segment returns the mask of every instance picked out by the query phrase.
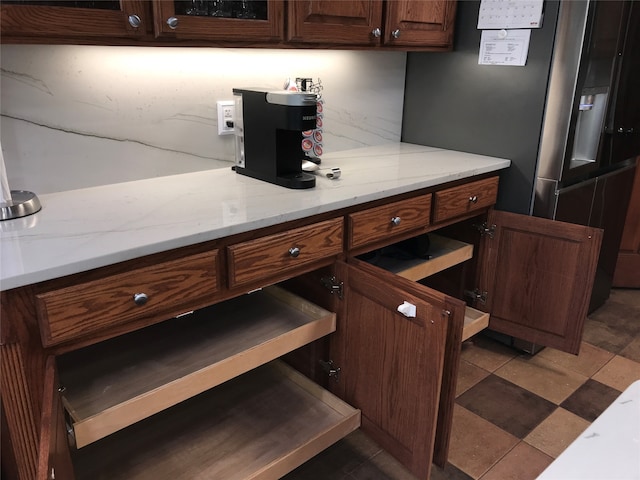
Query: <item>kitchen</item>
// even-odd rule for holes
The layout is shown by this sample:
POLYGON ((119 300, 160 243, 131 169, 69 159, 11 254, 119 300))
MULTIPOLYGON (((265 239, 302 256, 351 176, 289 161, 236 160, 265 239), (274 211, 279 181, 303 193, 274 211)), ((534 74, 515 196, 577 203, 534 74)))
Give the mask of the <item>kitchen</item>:
MULTIPOLYGON (((324 149, 328 160, 331 154, 357 148, 389 145, 403 139, 403 118, 405 83, 413 71, 406 69, 414 55, 405 51, 331 50, 272 50, 124 47, 63 45, 12 45, 2 43, 2 146, 11 187, 35 191, 47 209, 47 194, 135 180, 201 171, 219 167, 226 169, 233 164, 234 153, 232 137, 216 136, 216 100, 229 100, 235 87, 262 85, 279 90, 288 77, 304 76, 322 80, 324 105, 324 149)), ((242 212, 241 205, 229 202, 221 214, 231 216, 242 212)), ((70 209, 67 221, 71 221, 75 209, 70 209)), ((347 173, 346 164, 339 166, 347 173)))

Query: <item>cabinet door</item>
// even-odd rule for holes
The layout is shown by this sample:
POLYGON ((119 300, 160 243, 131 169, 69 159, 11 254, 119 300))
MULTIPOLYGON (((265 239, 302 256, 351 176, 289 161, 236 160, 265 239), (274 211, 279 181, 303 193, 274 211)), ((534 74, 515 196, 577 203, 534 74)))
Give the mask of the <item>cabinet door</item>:
POLYGON ((404 0, 386 1, 386 17, 384 33, 384 43, 390 45, 423 47, 432 47, 440 49, 450 49, 453 44, 453 39, 456 2, 449 0, 434 0, 426 1, 404 0))
POLYGON ((448 328, 463 316, 464 304, 460 301, 351 258, 349 264, 338 262, 335 275, 344 282, 343 302, 339 302, 339 313, 337 329, 331 340, 331 358, 340 369, 339 380, 329 382, 332 389, 348 403, 361 410, 363 430, 421 479, 429 478, 434 449, 448 328), (415 317, 405 316, 396 309, 406 301, 416 307, 415 317))
POLYGON ((67 479, 71 480, 75 478, 71 461, 66 432, 65 420, 58 388, 58 379, 55 364, 55 357, 51 356, 47 359, 45 370, 43 407, 42 409, 40 438, 38 452, 38 459, 37 480, 67 479))
POLYGON ((350 45, 379 45, 380 41, 382 25, 382 2, 378 0, 338 1, 334 0, 301 0, 288 2, 288 23, 287 40, 292 42, 337 44, 350 45))
POLYGON ((640 156, 636 160, 636 167, 631 196, 628 207, 626 218, 624 224, 624 228, 617 259, 613 282, 613 287, 632 288, 640 288, 640 156))
POLYGON ((143 0, 101 1, 3 1, 0 10, 2 36, 77 37, 98 37, 102 36, 125 37, 137 37, 146 34, 149 18, 149 13, 143 0))
POLYGON ((256 41, 261 43, 281 41, 283 37, 284 21, 284 0, 222 1, 181 1, 153 0, 155 35, 159 37, 170 37, 180 39, 191 39, 225 41, 256 41))
POLYGON ((602 236, 602 230, 590 227, 505 212, 490 211, 487 224, 496 226, 492 238, 486 236, 481 244, 480 290, 487 293, 486 304, 477 306, 491 313, 489 328, 523 340, 577 354, 579 350, 595 274, 602 236))

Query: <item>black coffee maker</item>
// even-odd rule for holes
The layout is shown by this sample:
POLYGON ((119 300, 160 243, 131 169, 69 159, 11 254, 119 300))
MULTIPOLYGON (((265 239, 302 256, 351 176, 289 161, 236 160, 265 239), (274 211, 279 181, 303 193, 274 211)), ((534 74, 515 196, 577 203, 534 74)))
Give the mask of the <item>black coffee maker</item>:
POLYGON ((233 89, 235 101, 235 116, 234 123, 236 146, 236 159, 235 172, 288 188, 299 189, 311 188, 315 186, 315 175, 302 171, 302 161, 306 158, 302 146, 302 132, 316 128, 316 95, 308 92, 278 91, 265 91, 249 89, 233 89))

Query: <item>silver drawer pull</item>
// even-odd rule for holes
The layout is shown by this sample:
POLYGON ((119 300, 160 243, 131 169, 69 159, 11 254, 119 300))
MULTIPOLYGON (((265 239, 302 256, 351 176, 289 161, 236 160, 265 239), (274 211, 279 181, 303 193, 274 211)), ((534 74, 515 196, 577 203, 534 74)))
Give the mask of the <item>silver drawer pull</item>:
POLYGON ((473 204, 477 203, 478 199, 478 197, 474 195, 474 196, 469 197, 469 202, 471 203, 475 203, 473 204))
POLYGON ((401 218, 397 216, 393 216, 395 217, 392 217, 391 222, 392 224, 397 226, 398 225, 401 223, 401 218))
POLYGON ((300 252, 300 249, 297 247, 293 247, 289 249, 289 253, 291 257, 295 258, 299 256, 300 252))
POLYGON ((143 293, 135 293, 133 297, 135 304, 141 306, 146 304, 148 300, 148 298, 147 294, 143 293))

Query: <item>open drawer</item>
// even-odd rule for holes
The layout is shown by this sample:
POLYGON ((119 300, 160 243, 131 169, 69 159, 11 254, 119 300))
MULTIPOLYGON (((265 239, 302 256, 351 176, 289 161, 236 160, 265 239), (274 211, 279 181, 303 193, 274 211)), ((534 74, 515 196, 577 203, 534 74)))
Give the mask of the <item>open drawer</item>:
POLYGON ((278 479, 360 426, 360 411, 351 407, 281 362, 276 361, 251 371, 201 395, 75 452, 76 478, 92 480, 173 480, 178 478, 239 480, 244 479, 278 479))
POLYGON ((58 369, 63 392, 63 404, 68 413, 75 435, 76 446, 80 448, 186 400, 334 331, 336 327, 335 314, 319 307, 277 287, 272 287, 209 307, 118 338, 58 357, 58 369))
MULTIPOLYGON (((429 238, 429 258, 425 259, 419 258, 404 258, 379 256, 375 260, 375 265, 399 276, 410 280, 417 281, 473 258, 473 245, 453 239, 430 233, 429 238)), ((465 316, 462 337, 463 342, 489 326, 489 314, 467 306, 465 310, 465 316)))

